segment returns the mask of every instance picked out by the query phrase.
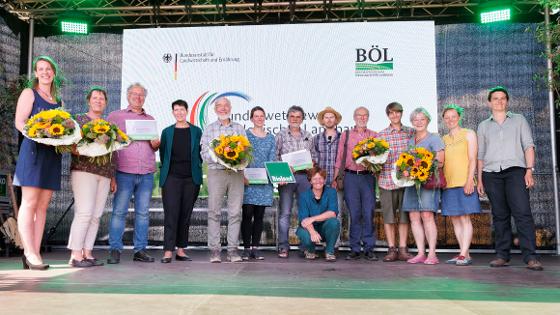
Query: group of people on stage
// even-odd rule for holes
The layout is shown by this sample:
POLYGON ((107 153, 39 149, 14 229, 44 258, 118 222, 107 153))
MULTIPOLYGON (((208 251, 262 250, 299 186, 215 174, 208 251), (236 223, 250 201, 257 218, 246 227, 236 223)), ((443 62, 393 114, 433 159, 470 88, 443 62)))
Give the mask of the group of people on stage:
MULTIPOLYGON (((222 135, 242 135, 247 137, 254 150, 250 168, 263 168, 265 162, 279 160, 283 154, 308 149, 315 166, 310 170, 294 172, 295 182, 279 184, 278 231, 278 258, 289 258, 288 235, 293 202, 297 199, 299 225, 296 232, 305 259, 317 259, 315 244, 324 243, 326 261, 335 261, 340 232, 340 211, 344 202, 350 217, 350 251, 345 259, 379 260, 374 251, 376 241, 373 221, 377 184, 379 188, 385 232, 389 248, 382 260, 431 265, 440 263, 436 254, 437 230, 435 215, 440 207, 443 215, 451 217, 460 253, 445 263, 463 266, 473 264, 469 252, 473 231, 470 214, 480 213, 479 195, 487 194, 491 203, 497 256, 489 266, 500 267, 509 265, 512 240, 511 217, 515 219, 524 262, 530 270, 543 270, 536 252, 535 229, 529 202, 529 190, 534 184, 535 150, 530 128, 524 116, 508 112, 509 93, 504 87, 495 87, 488 92, 491 117, 480 123, 477 133, 461 126, 464 109, 456 105, 446 105, 441 115, 449 133, 442 137, 427 130, 432 117, 423 107, 417 108, 410 113, 411 128, 402 124, 403 106, 395 101, 387 105, 385 113, 389 121, 388 127, 377 133, 367 128, 371 112, 364 106, 353 111, 354 127, 341 133, 337 128, 343 116, 329 106, 318 114, 318 121, 325 130, 314 136, 301 127, 305 116, 303 107, 293 106, 288 109, 288 126, 275 136, 265 130, 265 110, 258 106, 251 109, 250 117, 253 127, 245 130, 242 125, 231 120, 231 103, 225 96, 214 101, 214 110, 218 119, 203 130, 187 122, 188 104, 181 99, 171 103, 171 110, 176 122, 163 130, 159 140, 136 141, 116 153, 110 163, 100 166, 75 152, 72 156, 71 180, 75 201, 75 210, 68 245, 71 251, 70 266, 87 267, 102 265, 91 253, 109 190, 114 193, 109 232, 109 264, 119 264, 123 247, 122 239, 130 202, 134 201, 134 261, 151 262, 156 260, 145 251, 148 244, 149 210, 156 169, 155 153, 159 150, 161 165, 159 181, 164 209, 164 241, 162 263, 190 260, 186 252, 190 218, 202 184, 202 163, 208 163, 208 244, 211 262, 222 262, 220 234, 222 206, 226 197, 228 219, 226 260, 232 262, 265 258, 259 251, 265 208, 273 204, 273 184, 249 184, 243 173, 228 170, 210 156, 210 141, 222 135), (423 147, 434 153, 447 184, 446 189, 402 188, 394 183, 391 172, 399 155, 411 147, 423 147), (389 156, 379 173, 372 173, 352 158, 352 150, 358 142, 369 137, 381 138, 389 143, 389 156), (409 224, 418 250, 415 256, 408 252, 407 242, 409 224), (238 252, 240 234, 245 250, 238 252)), ((61 189, 61 157, 53 147, 34 142, 26 138, 22 143, 13 183, 22 187, 22 201, 18 217, 18 226, 24 248, 23 267, 43 270, 49 267, 41 258, 40 247, 47 210, 53 191, 61 189)), ((15 121, 16 129, 22 131, 27 119, 42 110, 61 107, 58 82, 59 70, 55 62, 47 56, 39 56, 33 64, 34 78, 31 88, 25 89, 18 100, 15 121)), ((126 120, 155 120, 143 108, 148 92, 140 83, 134 83, 127 88, 127 108, 109 113, 107 120, 126 132, 126 120)), ((80 126, 104 115, 108 100, 106 90, 94 86, 87 93, 88 112, 74 116, 80 126)))

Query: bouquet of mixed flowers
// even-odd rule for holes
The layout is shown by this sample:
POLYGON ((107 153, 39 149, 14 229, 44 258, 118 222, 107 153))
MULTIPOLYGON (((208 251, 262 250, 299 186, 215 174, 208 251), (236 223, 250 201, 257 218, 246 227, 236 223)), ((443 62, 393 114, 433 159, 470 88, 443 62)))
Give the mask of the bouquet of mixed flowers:
POLYGON ((395 165, 395 168, 392 173, 392 178, 395 184, 400 187, 406 187, 416 185, 417 191, 421 185, 426 183, 432 173, 437 166, 437 161, 434 161, 434 154, 430 151, 422 147, 416 147, 410 149, 406 152, 401 153, 395 165))
POLYGON ((130 138, 114 124, 102 119, 95 119, 83 125, 81 129, 83 137, 78 143, 77 150, 80 155, 91 157, 93 161, 99 165, 103 165, 109 162, 113 152, 117 151, 129 145, 131 142, 130 138))
POLYGON ((372 172, 377 172, 381 170, 382 166, 386 161, 388 157, 389 153, 389 146, 388 142, 382 139, 377 138, 373 137, 369 137, 364 139, 357 143, 352 152, 352 156, 356 163, 362 165, 367 169, 372 172))
POLYGON ((231 170, 237 171, 245 169, 249 163, 252 157, 252 148, 250 142, 245 136, 239 135, 222 135, 218 138, 213 139, 210 143, 210 149, 209 151, 210 155, 215 162, 220 164, 231 170))
POLYGON ((76 121, 72 119, 70 114, 61 108, 42 111, 34 115, 28 119, 24 127, 23 135, 28 138, 36 142, 53 146, 61 146, 70 145, 78 142, 81 138, 81 134, 76 121))

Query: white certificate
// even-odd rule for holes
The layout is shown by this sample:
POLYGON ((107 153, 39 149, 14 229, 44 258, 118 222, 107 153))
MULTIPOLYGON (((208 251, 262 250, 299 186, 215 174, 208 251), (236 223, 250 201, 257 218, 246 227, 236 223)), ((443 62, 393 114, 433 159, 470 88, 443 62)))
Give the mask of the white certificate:
POLYGON ((154 120, 126 120, 125 123, 126 129, 126 133, 131 139, 136 140, 149 140, 158 139, 158 135, 157 122, 154 120))
POLYGON ((269 182, 267 173, 265 168, 246 168, 244 169, 244 173, 245 179, 246 177, 250 184, 268 184, 269 182))
POLYGON ((307 150, 300 150, 281 155, 282 161, 286 162, 296 171, 302 170, 309 169, 313 167, 313 161, 312 163, 311 153, 307 150))

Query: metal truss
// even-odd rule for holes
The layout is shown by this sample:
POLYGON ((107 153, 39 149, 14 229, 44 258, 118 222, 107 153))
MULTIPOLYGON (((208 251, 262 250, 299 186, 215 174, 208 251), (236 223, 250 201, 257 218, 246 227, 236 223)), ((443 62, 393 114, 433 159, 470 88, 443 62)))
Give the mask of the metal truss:
MULTIPOLYGON (((1 0, 4 9, 24 21, 33 18, 36 24, 54 26, 63 18, 74 16, 88 19, 94 29, 140 27, 216 25, 258 24, 361 21, 430 20, 443 21, 447 23, 476 21, 479 5, 489 1, 481 0, 430 1, 408 0, 385 1, 379 0, 202 0, 139 0, 133 1, 99 0, 60 1, 48 0, 1 0)), ((509 1, 518 20, 530 20, 540 16, 541 7, 538 0, 530 1, 509 1)))

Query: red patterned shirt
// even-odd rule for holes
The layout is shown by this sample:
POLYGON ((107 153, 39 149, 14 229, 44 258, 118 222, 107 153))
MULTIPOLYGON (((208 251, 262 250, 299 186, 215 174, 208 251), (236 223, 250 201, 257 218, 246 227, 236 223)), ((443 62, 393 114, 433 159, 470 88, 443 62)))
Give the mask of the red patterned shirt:
POLYGON ((379 132, 378 136, 389 143, 389 155, 387 161, 384 165, 378 177, 378 186, 383 189, 390 190, 398 189, 399 187, 395 185, 392 179, 391 174, 392 169, 400 154, 408 149, 408 143, 415 133, 415 129, 405 126, 401 126, 403 127, 399 130, 390 126, 379 132))

